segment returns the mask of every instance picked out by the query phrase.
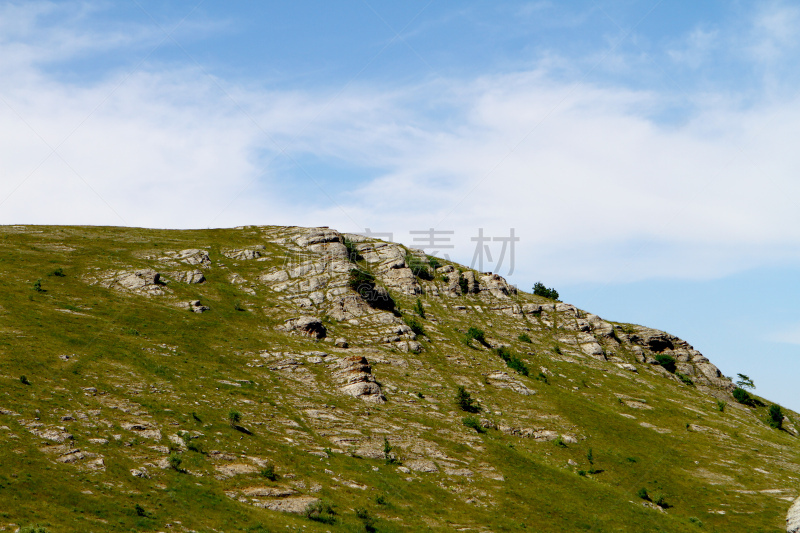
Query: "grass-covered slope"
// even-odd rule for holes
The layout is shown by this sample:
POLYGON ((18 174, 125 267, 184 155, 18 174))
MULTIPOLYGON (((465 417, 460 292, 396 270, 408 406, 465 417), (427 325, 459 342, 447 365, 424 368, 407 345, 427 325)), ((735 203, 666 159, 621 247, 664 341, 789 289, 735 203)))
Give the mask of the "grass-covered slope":
POLYGON ((39 525, 49 531, 504 531, 779 532, 800 484, 797 414, 784 410, 780 428, 770 427, 768 399, 744 406, 733 399, 731 383, 687 343, 663 332, 629 324, 613 324, 572 306, 517 291, 503 280, 388 244, 323 229, 260 227, 199 231, 173 231, 115 228, 10 226, 0 228, 0 532, 39 525), (479 408, 465 411, 455 400, 460 387, 479 408))

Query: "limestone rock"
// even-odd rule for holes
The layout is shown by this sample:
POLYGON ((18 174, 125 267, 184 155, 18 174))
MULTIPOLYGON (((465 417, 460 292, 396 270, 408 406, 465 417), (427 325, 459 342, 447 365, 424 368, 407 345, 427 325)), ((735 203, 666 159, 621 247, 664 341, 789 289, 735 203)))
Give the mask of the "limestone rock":
POLYGON ((339 363, 337 371, 333 374, 333 378, 339 383, 341 391, 349 395, 369 402, 378 403, 385 403, 385 398, 383 395, 380 387, 376 382, 371 372, 371 367, 365 357, 361 356, 351 356, 343 358, 339 363))
POLYGON ((287 320, 282 326, 278 326, 276 329, 289 332, 297 332, 314 338, 321 339, 326 337, 327 331, 319 318, 307 316, 302 316, 297 318, 287 320))
POLYGON ((212 264, 208 252, 209 251, 198 249, 187 249, 176 252, 171 252, 167 253, 166 258, 187 264, 192 265, 206 266, 212 264))
POLYGON ((175 271, 169 273, 170 277, 176 281, 189 284, 196 284, 203 283, 206 279, 202 271, 197 269, 190 271, 175 271))
POLYGON ((112 272, 104 276, 100 283, 107 288, 122 289, 148 295, 163 295, 165 291, 158 272, 151 269, 139 269, 141 270, 112 272))
POLYGON ((245 249, 233 249, 224 251, 222 254, 230 259, 239 260, 251 260, 260 258, 262 255, 261 250, 266 249, 262 244, 245 249))
POLYGON ((296 496, 298 497, 293 497, 252 503, 257 507, 282 512, 296 514, 303 514, 308 506, 318 501, 318 498, 307 496, 296 496))
POLYGON ((335 341, 334 345, 339 348, 347 348, 350 346, 349 345, 345 338, 340 337, 335 340, 335 341))
POLYGON ((798 498, 791 507, 788 512, 786 521, 787 523, 787 533, 800 533, 800 498, 798 498))
POLYGON ((196 313, 201 313, 210 310, 210 307, 201 304, 201 300, 191 300, 193 301, 186 302, 179 304, 179 307, 182 307, 196 313))

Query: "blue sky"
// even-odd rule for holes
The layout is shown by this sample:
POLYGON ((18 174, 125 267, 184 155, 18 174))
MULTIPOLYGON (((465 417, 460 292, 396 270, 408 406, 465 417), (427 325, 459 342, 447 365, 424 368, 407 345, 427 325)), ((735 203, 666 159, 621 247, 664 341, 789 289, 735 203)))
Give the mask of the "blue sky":
POLYGON ((495 263, 485 264, 527 290, 538 280, 558 289, 563 299, 610 319, 645 324, 685 337, 729 375, 748 373, 764 396, 800 411, 795 382, 800 372, 800 317, 796 279, 800 271, 800 156, 794 142, 800 131, 798 6, 789 2, 591 1, 554 2, 468 1, 133 2, 0 2, 0 223, 102 224, 159 227, 210 227, 246 224, 328 225, 344 231, 383 231, 410 245, 413 232, 430 228, 453 231, 451 258, 470 264, 479 227, 491 238, 517 234, 515 271, 496 265, 500 242, 488 242, 495 263))

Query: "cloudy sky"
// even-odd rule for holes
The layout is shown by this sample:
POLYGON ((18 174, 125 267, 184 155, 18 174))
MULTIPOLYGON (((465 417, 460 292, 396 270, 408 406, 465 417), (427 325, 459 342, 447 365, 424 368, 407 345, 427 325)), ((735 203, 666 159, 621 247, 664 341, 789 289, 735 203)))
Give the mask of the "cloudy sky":
POLYGON ((610 319, 650 325, 686 338, 728 374, 748 373, 764 396, 800 411, 800 306, 798 296, 800 265, 800 64, 800 9, 794 2, 583 0, 564 2, 389 0, 236 2, 203 1, 49 2, 0 0, 0 224, 78 224, 189 228, 226 227, 247 224, 324 225, 351 232, 386 232, 405 244, 421 244, 415 231, 450 231, 440 253, 470 265, 475 260, 479 234, 490 239, 482 243, 482 269, 501 273, 526 291, 538 280, 558 289, 563 299, 610 319), (502 239, 516 235, 513 266, 508 247, 500 265, 502 239))

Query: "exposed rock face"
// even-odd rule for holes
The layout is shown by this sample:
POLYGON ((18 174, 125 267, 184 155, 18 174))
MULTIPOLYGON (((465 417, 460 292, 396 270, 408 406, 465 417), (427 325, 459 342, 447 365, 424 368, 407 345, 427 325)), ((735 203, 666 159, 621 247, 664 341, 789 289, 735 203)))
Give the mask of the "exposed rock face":
POLYGON ((261 251, 265 249, 265 246, 261 245, 257 245, 246 249, 235 249, 224 251, 223 255, 231 259, 238 260, 251 260, 260 258, 262 255, 261 251))
POLYGON ((298 332, 304 335, 310 336, 319 339, 326 337, 327 331, 320 319, 308 316, 303 316, 301 317, 287 320, 279 329, 289 332, 294 331, 298 332))
POLYGON ((189 284, 196 284, 203 283, 206 279, 202 271, 197 269, 190 271, 176 271, 169 273, 170 277, 176 281, 189 284))
POLYGON ((375 381, 374 377, 371 372, 371 368, 366 358, 362 356, 352 356, 343 358, 338 365, 338 369, 333 376, 340 384, 340 390, 351 396, 370 402, 377 403, 384 403, 385 399, 383 395, 380 387, 375 381))
POLYGON ((163 295, 165 291, 158 272, 151 269, 142 269, 133 271, 125 271, 113 272, 107 275, 101 280, 101 284, 109 288, 122 289, 142 294, 151 295, 163 295))
POLYGON ((167 253, 165 259, 177 261, 191 265, 205 266, 211 264, 211 260, 209 256, 208 251, 199 249, 187 249, 180 251, 167 253))
POLYGON ((188 309, 193 312, 197 313, 201 313, 209 310, 210 307, 201 304, 201 300, 195 300, 187 302, 178 305, 181 307, 188 309))
POLYGON ((787 533, 800 533, 800 498, 798 498, 791 507, 788 512, 787 519, 787 533))

